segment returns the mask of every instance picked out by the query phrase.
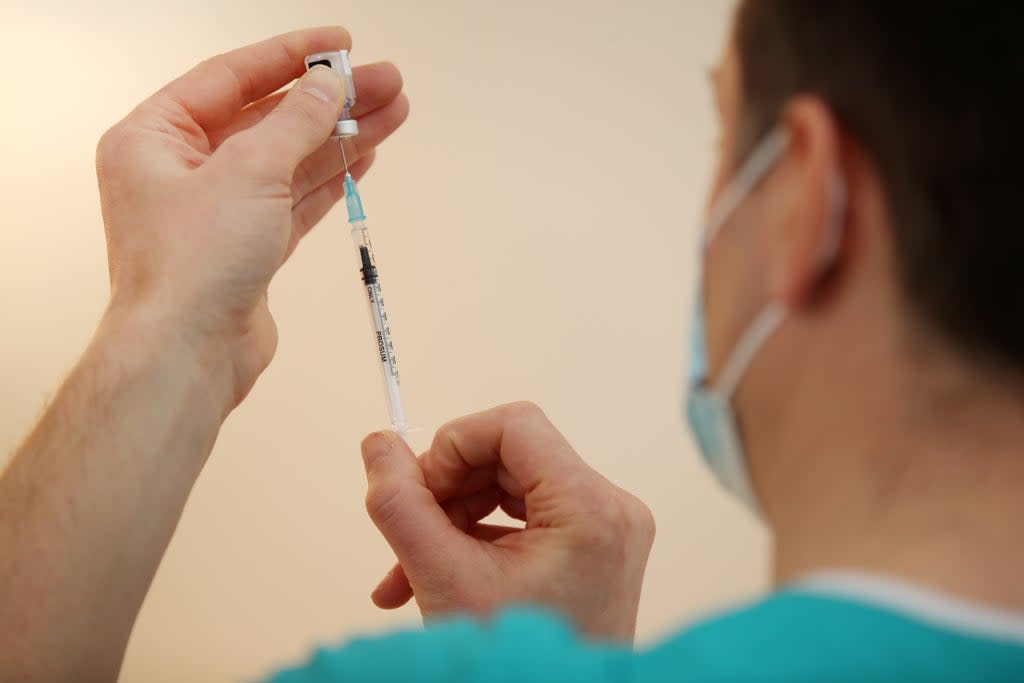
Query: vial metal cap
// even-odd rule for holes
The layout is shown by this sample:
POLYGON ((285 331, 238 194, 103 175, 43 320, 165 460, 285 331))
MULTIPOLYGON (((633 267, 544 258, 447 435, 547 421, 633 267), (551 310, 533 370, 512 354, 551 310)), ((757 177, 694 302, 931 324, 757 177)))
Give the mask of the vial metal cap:
POLYGON ((358 121, 351 119, 343 119, 336 122, 334 132, 331 137, 334 138, 346 139, 358 135, 359 131, 358 121))

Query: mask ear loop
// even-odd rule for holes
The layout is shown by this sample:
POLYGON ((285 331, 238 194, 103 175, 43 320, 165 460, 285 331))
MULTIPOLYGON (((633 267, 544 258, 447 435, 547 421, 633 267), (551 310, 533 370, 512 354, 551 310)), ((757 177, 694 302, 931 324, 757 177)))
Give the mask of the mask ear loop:
MULTIPOLYGON (((776 163, 788 145, 790 138, 788 131, 784 128, 778 127, 768 134, 754 149, 746 162, 709 212, 701 240, 701 251, 705 250, 728 219, 776 163)), ((763 341, 775 330, 785 317, 785 309, 780 306, 772 306, 764 310, 742 336, 736 348, 727 361, 716 394, 727 401, 743 373, 763 341)), ((703 368, 705 382, 707 368, 703 368)), ((702 327, 699 334, 705 333, 702 327)))
POLYGON ((789 143, 789 132, 783 128, 776 128, 762 141, 756 147, 733 181, 728 185, 719 199, 713 206, 707 217, 701 240, 701 249, 705 250, 728 219, 773 166, 789 143))
MULTIPOLYGON (((716 392, 723 401, 729 400, 753 358, 764 342, 771 336, 784 320, 787 314, 786 306, 778 303, 771 303, 760 313, 741 337, 722 371, 716 392)), ((831 175, 828 188, 829 198, 828 223, 827 234, 821 248, 820 267, 821 272, 827 270, 834 262, 838 255, 847 204, 847 189, 844 177, 837 171, 831 175)))
POLYGON ((782 304, 772 303, 759 314, 741 337, 722 371, 716 391, 722 401, 726 401, 730 399, 738 384, 757 352, 763 344, 776 330, 780 326, 787 314, 787 310, 782 304))

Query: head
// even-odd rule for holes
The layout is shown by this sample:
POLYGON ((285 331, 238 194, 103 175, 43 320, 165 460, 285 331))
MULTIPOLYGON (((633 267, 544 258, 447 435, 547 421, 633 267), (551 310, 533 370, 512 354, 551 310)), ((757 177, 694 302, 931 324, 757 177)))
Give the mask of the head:
MULTIPOLYGON (((928 480, 930 468, 947 466, 927 457, 927 438, 949 441, 955 431, 969 445, 979 401, 1024 402, 1024 268, 1024 229, 1017 210, 1024 193, 1024 96, 1024 45, 1019 36, 1024 10, 1018 2, 972 5, 942 0, 926 4, 875 0, 839 4, 814 0, 743 0, 730 42, 712 77, 720 122, 718 164, 710 200, 717 200, 758 142, 774 129, 785 129, 789 143, 775 164, 729 218, 705 252, 704 301, 712 384, 747 326, 769 305, 782 305, 788 316, 755 355, 733 398, 753 484, 767 519, 773 526, 806 518, 812 506, 860 496, 879 506, 904 482, 928 480), (823 259, 838 223, 840 238, 834 258, 823 259), (837 205, 834 179, 844 180, 846 200, 837 205)), ((979 454, 973 454, 960 464, 978 467, 979 454)))

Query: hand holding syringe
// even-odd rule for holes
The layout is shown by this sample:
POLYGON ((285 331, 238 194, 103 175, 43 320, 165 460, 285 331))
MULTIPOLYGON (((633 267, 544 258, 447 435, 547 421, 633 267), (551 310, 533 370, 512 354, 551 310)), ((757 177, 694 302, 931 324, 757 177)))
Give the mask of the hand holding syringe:
POLYGON ((357 251, 362 279, 369 305, 371 321, 374 329, 377 358, 380 364, 392 428, 405 439, 409 430, 401 399, 398 369, 387 316, 383 303, 379 276, 359 194, 354 181, 349 171, 342 141, 358 134, 358 123, 350 117, 350 111, 355 102, 355 92, 348 52, 343 50, 339 52, 325 52, 307 56, 305 60, 307 69, 317 65, 324 65, 337 71, 344 79, 346 90, 346 98, 342 115, 335 127, 334 138, 338 138, 345 170, 344 188, 352 239, 357 251))

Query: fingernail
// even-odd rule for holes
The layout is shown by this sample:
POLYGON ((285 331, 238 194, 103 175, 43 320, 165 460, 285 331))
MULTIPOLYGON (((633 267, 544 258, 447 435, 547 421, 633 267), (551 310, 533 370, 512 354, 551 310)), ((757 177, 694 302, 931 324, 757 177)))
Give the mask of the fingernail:
POLYGON ((299 82, 299 87, 310 94, 326 103, 334 103, 341 99, 343 83, 340 77, 331 69, 322 65, 317 65, 310 69, 299 82))
POLYGON ((361 446, 364 465, 368 472, 377 460, 388 455, 392 449, 394 444, 394 438, 386 432, 375 432, 364 439, 361 446))

